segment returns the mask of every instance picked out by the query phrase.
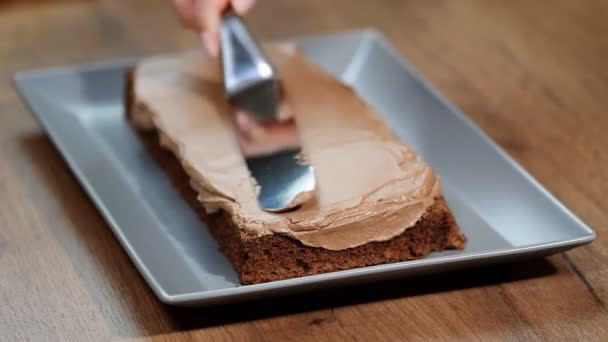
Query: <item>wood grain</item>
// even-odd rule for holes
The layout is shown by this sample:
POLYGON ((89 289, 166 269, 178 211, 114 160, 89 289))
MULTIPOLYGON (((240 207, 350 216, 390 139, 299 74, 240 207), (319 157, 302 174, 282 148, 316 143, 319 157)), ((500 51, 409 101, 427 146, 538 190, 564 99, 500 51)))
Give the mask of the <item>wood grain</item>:
POLYGON ((161 341, 222 340, 454 340, 606 340, 608 336, 608 201, 608 135, 608 2, 600 0, 489 1, 411 0, 318 0, 296 1, 262 0, 248 19, 256 33, 267 39, 375 26, 429 79, 554 194, 598 232, 598 239, 590 245, 545 259, 413 279, 407 279, 274 300, 201 310, 180 310, 164 306, 156 300, 48 138, 17 97, 9 80, 14 71, 195 48, 195 35, 180 29, 166 1, 158 0, 37 0, 12 0, 0 4, 0 244, 0 340, 134 340, 142 338, 161 341))

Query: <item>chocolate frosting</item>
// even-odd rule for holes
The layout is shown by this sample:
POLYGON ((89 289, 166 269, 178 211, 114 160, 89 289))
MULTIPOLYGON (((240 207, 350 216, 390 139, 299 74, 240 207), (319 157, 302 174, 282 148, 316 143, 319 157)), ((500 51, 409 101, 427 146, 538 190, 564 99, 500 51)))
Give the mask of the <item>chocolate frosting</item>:
POLYGON ((376 113, 348 86, 343 84, 310 63, 292 47, 271 46, 268 51, 281 76, 286 98, 295 113, 306 159, 315 167, 318 188, 316 198, 295 211, 281 214, 265 212, 258 207, 253 186, 233 131, 231 107, 225 101, 219 66, 216 61, 197 53, 151 58, 143 61, 135 68, 134 85, 135 102, 132 109, 134 121, 142 128, 157 128, 161 134, 161 143, 174 152, 191 178, 191 184, 199 192, 198 199, 209 213, 224 209, 237 226, 254 235, 283 234, 300 241, 305 245, 335 250, 354 247, 373 241, 385 241, 399 235, 417 222, 441 192, 440 180, 433 170, 414 153, 411 148, 396 138, 376 113))

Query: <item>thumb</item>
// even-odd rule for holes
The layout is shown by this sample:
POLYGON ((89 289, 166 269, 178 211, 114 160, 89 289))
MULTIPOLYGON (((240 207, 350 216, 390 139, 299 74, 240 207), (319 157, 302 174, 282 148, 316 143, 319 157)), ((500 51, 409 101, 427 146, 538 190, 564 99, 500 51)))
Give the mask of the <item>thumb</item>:
POLYGON ((243 15, 250 10, 253 6, 255 2, 255 0, 231 0, 231 4, 234 9, 239 15, 243 15))

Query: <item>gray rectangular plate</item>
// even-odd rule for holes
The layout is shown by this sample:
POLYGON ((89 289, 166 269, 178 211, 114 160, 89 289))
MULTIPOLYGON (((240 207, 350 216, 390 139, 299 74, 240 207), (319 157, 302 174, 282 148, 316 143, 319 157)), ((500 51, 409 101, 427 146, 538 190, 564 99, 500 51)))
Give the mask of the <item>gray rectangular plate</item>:
POLYGON ((161 301, 175 305, 208 305, 342 284, 352 284, 376 279, 442 271, 455 268, 550 254, 591 242, 596 234, 559 202, 468 119, 465 115, 443 97, 394 52, 380 35, 373 31, 356 31, 295 40, 310 59, 332 74, 355 87, 359 94, 382 114, 397 135, 412 145, 435 169, 443 179, 445 196, 469 241, 465 250, 435 253, 422 260, 394 263, 256 285, 241 286, 234 271, 202 223, 173 187, 162 171, 148 155, 142 144, 124 119, 123 94, 125 70, 137 61, 131 60, 78 67, 20 73, 15 78, 18 89, 105 218, 134 263, 161 301))

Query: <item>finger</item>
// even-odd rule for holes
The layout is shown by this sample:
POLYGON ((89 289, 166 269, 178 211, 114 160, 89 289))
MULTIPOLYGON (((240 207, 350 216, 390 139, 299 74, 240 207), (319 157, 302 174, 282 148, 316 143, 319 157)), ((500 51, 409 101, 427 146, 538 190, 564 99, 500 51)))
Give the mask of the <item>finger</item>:
POLYGON ((243 15, 250 10, 253 6, 255 2, 255 0, 231 0, 231 4, 234 9, 239 15, 243 15))
POLYGON ((218 34, 207 31, 203 31, 205 32, 201 32, 200 36, 201 42, 203 46, 208 52, 212 57, 217 57, 219 54, 219 45, 218 34))
POLYGON ((195 2, 195 13, 198 26, 200 31, 210 32, 216 34, 218 30, 219 23, 221 14, 223 10, 228 4, 228 0, 199 0, 195 2))
POLYGON ((178 17, 182 25, 186 27, 195 28, 197 27, 196 21, 194 4, 193 0, 172 0, 173 6, 178 15, 178 17))

